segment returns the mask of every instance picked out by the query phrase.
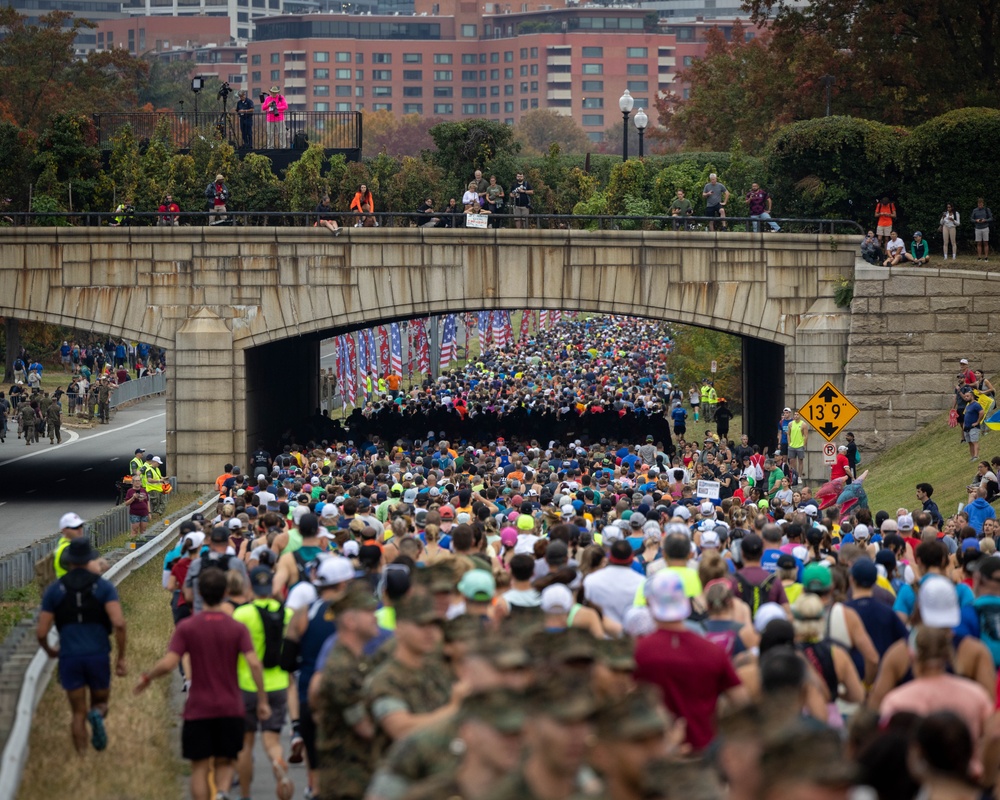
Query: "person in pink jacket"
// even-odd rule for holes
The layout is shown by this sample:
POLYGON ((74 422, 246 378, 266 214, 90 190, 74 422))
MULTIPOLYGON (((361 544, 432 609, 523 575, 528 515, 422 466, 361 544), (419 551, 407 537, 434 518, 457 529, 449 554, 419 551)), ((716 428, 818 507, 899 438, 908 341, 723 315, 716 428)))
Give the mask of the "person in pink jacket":
POLYGON ((286 147, 285 136, 285 115, 289 105, 286 98, 282 95, 278 86, 274 85, 270 89, 268 97, 261 97, 262 109, 266 114, 267 148, 272 149, 286 147))

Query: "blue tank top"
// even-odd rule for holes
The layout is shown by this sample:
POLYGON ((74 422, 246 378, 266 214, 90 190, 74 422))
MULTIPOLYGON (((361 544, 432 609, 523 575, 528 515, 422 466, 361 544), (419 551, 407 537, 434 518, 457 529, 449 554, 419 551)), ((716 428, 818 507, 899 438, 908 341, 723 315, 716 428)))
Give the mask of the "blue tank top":
POLYGON ((298 681, 300 700, 303 705, 307 704, 308 692, 308 687, 315 670, 317 658, 326 640, 336 632, 336 622, 327 619, 328 601, 322 600, 316 600, 308 609, 308 623, 300 643, 300 652, 301 664, 298 681))

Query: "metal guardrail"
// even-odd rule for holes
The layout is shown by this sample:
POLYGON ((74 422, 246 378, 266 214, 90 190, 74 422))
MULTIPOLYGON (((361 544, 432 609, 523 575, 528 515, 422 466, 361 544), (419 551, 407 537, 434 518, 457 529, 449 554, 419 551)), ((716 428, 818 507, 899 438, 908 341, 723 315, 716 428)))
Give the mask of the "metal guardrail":
MULTIPOLYGON (((243 143, 240 119, 235 110, 236 95, 230 99, 230 109, 225 112, 220 108, 179 113, 137 112, 95 114, 93 118, 97 134, 97 147, 103 150, 111 150, 115 139, 128 125, 137 141, 151 141, 160 122, 165 123, 169 139, 174 148, 185 151, 198 136, 218 135, 239 149, 243 143)), ((274 138, 270 143, 273 149, 293 149, 304 150, 308 143, 320 143, 325 149, 361 151, 363 116, 360 112, 346 112, 288 111, 280 127, 280 139, 274 138)), ((256 107, 250 132, 251 150, 268 150, 268 126, 255 97, 256 107)))
MULTIPOLYGON (((515 228, 519 219, 532 229, 610 231, 662 231, 684 233, 708 232, 708 225, 715 224, 718 235, 726 235, 721 218, 702 216, 676 217, 666 216, 530 214, 527 218, 516 218, 508 213, 489 214, 488 229, 515 228)), ((125 215, 112 212, 7 212, 0 219, 0 230, 6 221, 7 226, 114 226, 123 228, 157 226, 167 230, 177 226, 159 225, 162 215, 156 212, 131 212, 125 215), (118 226, 119 218, 124 216, 125 222, 118 226)), ((180 227, 209 225, 212 219, 222 216, 225 220, 212 223, 212 227, 229 225, 248 226, 303 227, 312 225, 317 219, 316 212, 269 212, 232 210, 223 215, 206 211, 183 211, 179 213, 180 227)), ((763 220, 746 217, 726 217, 725 222, 731 232, 751 232, 758 236, 770 235, 769 222, 780 224, 783 233, 818 234, 836 235, 838 227, 846 234, 864 233, 864 228, 854 220, 838 219, 774 218, 763 220), (752 231, 755 224, 760 228, 759 232, 752 231)), ((376 212, 372 215, 381 227, 422 227, 430 229, 467 229, 471 235, 485 231, 480 228, 466 228, 464 214, 400 212, 376 212), (429 224, 429 220, 437 219, 439 224, 429 224)), ((332 210, 324 213, 324 218, 335 219, 342 228, 356 227, 362 216, 355 212, 332 210)))
MULTIPOLYGON (((0 758, 0 800, 15 800, 28 754, 28 747, 33 715, 57 662, 39 648, 26 669, 18 698, 14 722, 0 758)), ((213 495, 206 503, 178 518, 161 533, 145 545, 130 553, 111 567, 103 576, 117 586, 127 577, 152 560, 174 541, 179 525, 197 512, 206 512, 218 502, 218 495, 213 495)))
MULTIPOLYGON (((0 594, 28 585, 35 579, 35 564, 54 550, 58 543, 61 534, 55 534, 1 558, 0 559, 0 594)), ((96 547, 103 547, 116 538, 130 531, 130 526, 127 506, 119 505, 91 520, 85 522, 85 532, 96 547)))
POLYGON ((112 393, 110 407, 115 408, 125 403, 166 392, 166 373, 161 372, 148 375, 138 379, 130 380, 118 385, 112 393))

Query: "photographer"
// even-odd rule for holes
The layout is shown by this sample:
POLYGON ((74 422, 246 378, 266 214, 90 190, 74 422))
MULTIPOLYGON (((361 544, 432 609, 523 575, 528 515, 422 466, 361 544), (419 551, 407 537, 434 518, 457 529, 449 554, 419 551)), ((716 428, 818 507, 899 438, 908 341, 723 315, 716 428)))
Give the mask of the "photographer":
POLYGON ((160 215, 157 220, 158 226, 179 226, 179 214, 180 210, 178 204, 173 200, 172 195, 167 194, 158 209, 160 215))
POLYGON ((288 102, 281 93, 278 85, 273 85, 269 91, 269 96, 260 95, 262 110, 266 113, 267 149, 282 149, 286 147, 285 138, 285 115, 288 108, 288 102))
MULTIPOLYGON (((672 217, 689 217, 693 215, 693 207, 691 202, 687 200, 683 189, 676 189, 676 198, 671 204, 669 210, 672 217)), ((680 222, 676 220, 673 223, 673 230, 679 230, 681 226, 680 222)), ((688 228, 690 224, 684 221, 683 227, 688 228)))
POLYGON ((239 124, 242 143, 242 148, 247 149, 253 149, 253 125, 254 103, 249 99, 247 89, 241 89, 238 93, 238 100, 236 106, 236 110, 239 120, 239 124))
POLYGON ((220 224, 226 220, 227 204, 229 197, 229 191, 224 182, 224 178, 222 174, 218 174, 213 182, 208 185, 205 191, 205 195, 207 200, 208 210, 210 213, 209 224, 212 225, 220 224))
POLYGON ((523 172, 516 173, 516 181, 509 194, 512 199, 515 222, 515 227, 520 228, 527 227, 527 219, 529 212, 531 201, 531 196, 535 193, 526 180, 523 172))

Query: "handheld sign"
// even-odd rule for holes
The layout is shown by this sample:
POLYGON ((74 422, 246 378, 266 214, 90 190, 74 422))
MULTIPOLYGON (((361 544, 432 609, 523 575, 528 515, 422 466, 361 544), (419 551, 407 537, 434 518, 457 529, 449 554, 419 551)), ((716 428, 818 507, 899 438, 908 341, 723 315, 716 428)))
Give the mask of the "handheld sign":
POLYGON ((718 500, 720 497, 720 483, 716 481, 698 480, 697 485, 696 496, 702 498, 712 500, 718 500))

